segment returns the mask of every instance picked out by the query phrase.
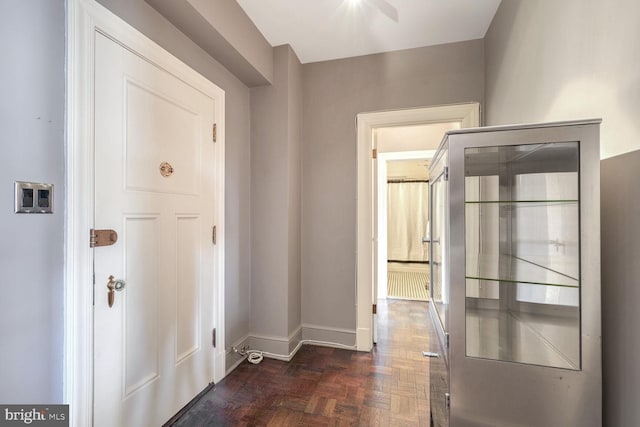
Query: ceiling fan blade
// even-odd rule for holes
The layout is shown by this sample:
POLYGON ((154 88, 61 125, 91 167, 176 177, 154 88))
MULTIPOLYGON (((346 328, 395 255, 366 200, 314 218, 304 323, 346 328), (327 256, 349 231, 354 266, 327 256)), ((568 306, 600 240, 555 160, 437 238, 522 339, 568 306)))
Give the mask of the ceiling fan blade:
POLYGON ((382 13, 390 19, 395 22, 399 22, 399 16, 396 7, 391 4, 385 0, 366 0, 369 4, 375 7, 382 13))

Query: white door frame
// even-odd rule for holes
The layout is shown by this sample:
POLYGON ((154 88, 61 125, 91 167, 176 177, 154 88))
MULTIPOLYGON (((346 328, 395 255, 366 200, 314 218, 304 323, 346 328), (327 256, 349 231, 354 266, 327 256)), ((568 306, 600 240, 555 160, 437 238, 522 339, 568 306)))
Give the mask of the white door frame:
POLYGON ((217 226, 217 245, 213 261, 216 265, 214 289, 215 317, 212 321, 216 325, 218 346, 215 350, 214 382, 221 380, 225 376, 224 329, 224 187, 225 96, 224 91, 183 63, 121 19, 93 0, 66 0, 67 47, 66 197, 65 232, 65 270, 64 289, 65 293, 64 358, 64 402, 70 405, 71 426, 91 426, 93 419, 93 281, 92 250, 89 246, 89 231, 94 225, 94 169, 93 126, 94 104, 93 92, 94 76, 94 35, 99 31, 215 100, 215 122, 217 126, 217 141, 215 147, 214 219, 217 226))
POLYGON ((357 216, 356 291, 357 295, 356 314, 356 348, 360 351, 371 351, 373 344, 373 318, 372 314, 374 274, 373 270, 376 241, 374 226, 374 179, 376 179, 371 151, 376 148, 372 130, 377 128, 449 122, 460 122, 462 127, 475 127, 480 125, 480 103, 465 103, 460 104, 377 112, 363 113, 357 114, 357 216))

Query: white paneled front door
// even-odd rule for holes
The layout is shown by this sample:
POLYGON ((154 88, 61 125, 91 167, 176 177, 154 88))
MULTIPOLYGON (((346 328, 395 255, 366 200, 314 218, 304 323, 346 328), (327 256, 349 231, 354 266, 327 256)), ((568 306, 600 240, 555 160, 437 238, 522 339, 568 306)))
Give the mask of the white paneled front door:
POLYGON ((214 246, 212 240, 214 221, 214 150, 212 138, 215 102, 212 98, 102 34, 95 34, 95 229, 114 229, 120 235, 115 245, 94 248, 94 426, 160 426, 213 380, 214 353, 211 340, 214 323, 214 246), (107 286, 110 276, 126 283, 123 289, 115 292, 113 306, 109 307, 107 286))

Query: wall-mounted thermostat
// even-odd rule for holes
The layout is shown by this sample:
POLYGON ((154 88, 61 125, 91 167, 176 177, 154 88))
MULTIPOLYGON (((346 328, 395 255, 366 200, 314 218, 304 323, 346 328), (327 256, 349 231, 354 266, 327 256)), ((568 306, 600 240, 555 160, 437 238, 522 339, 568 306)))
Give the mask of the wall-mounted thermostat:
POLYGON ((24 182, 15 181, 15 213, 52 213, 53 201, 53 184, 48 184, 24 182))

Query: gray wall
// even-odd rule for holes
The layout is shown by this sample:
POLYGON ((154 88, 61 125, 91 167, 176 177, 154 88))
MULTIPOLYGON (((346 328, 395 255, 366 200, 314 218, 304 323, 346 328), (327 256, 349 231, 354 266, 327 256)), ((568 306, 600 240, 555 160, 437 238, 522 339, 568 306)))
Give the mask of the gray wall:
POLYGON ((252 21, 248 18, 246 14, 236 1, 222 0, 185 0, 196 8, 210 23, 214 28, 222 34, 234 48, 264 76, 266 83, 271 81, 273 77, 273 49, 252 21))
POLYGON ((289 198, 288 202, 290 217, 288 233, 289 237, 288 256, 289 260, 288 285, 289 289, 288 296, 288 335, 292 334, 301 324, 302 318, 301 309, 301 238, 302 216, 301 196, 302 184, 302 115, 303 102, 302 65, 294 52, 289 47, 288 63, 289 88, 288 95, 288 137, 289 145, 288 156, 289 162, 288 166, 290 181, 288 190, 289 198))
POLYGON ((60 403, 62 398, 63 316, 63 259, 64 191, 64 57, 65 39, 64 0, 0 1, 0 49, 2 53, 0 113, 0 156, 2 163, 0 170, 0 272, 3 281, 0 302, 0 403, 60 403), (18 215, 13 213, 13 184, 15 180, 54 183, 54 213, 50 215, 18 215))
POLYGON ((603 280, 602 308, 603 330, 603 344, 604 413, 606 426, 626 426, 637 425, 640 419, 640 407, 637 402, 640 391, 640 369, 638 365, 638 356, 640 352, 640 335, 638 309, 640 302, 640 264, 637 259, 640 252, 640 227, 637 222, 640 217, 640 201, 637 196, 640 179, 640 150, 603 160, 601 166, 601 177, 603 185, 601 191, 602 276, 603 280))
POLYGON ((302 303, 303 325, 317 325, 323 328, 356 331, 355 286, 356 244, 356 114, 362 112, 474 101, 484 102, 484 57, 482 40, 465 42, 303 65, 303 126, 302 211, 303 216, 302 239, 302 303))
POLYGON ((274 85, 251 89, 251 144, 252 160, 251 165, 252 187, 252 307, 251 334, 262 339, 253 343, 262 350, 284 354, 289 353, 288 335, 300 325, 300 276, 299 272, 300 232, 300 138, 301 120, 300 107, 302 94, 300 82, 301 66, 290 46, 281 46, 274 49, 274 85), (269 343, 266 337, 278 339, 269 343))
POLYGON ((249 166, 250 162, 250 132, 249 128, 250 110, 249 89, 228 71, 142 0, 99 0, 102 4, 224 90, 226 97, 226 151, 225 158, 226 180, 225 218, 226 222, 226 256, 225 269, 226 273, 225 296, 226 348, 230 346, 249 332, 250 323, 251 265, 251 227, 250 216, 251 196, 249 166))
POLYGON ((551 0, 511 0, 502 2, 485 38, 486 68, 486 124, 500 124, 598 117, 603 119, 601 130, 601 157, 606 158, 639 149, 640 81, 638 77, 640 66, 640 3, 636 0, 616 0, 603 6, 602 2, 578 0, 555 1, 551 0))
POLYGON ((237 2, 226 0, 144 0, 167 18, 170 22, 224 66, 244 83, 250 87, 268 84, 273 80, 273 49, 262 35, 237 2))
POLYGON ((604 425, 611 426, 637 425, 640 415, 640 407, 637 403, 640 392, 640 366, 637 362, 640 345, 638 306, 640 299, 637 283, 638 231, 639 205, 634 195, 637 191, 640 137, 640 81, 638 77, 640 68, 640 3, 635 0, 620 0, 607 3, 605 8, 601 2, 573 0, 559 2, 551 0, 511 0, 502 2, 485 38, 486 66, 486 124, 546 121, 594 117, 602 117, 601 146, 602 170, 601 182, 602 198, 602 250, 603 374, 604 425))

